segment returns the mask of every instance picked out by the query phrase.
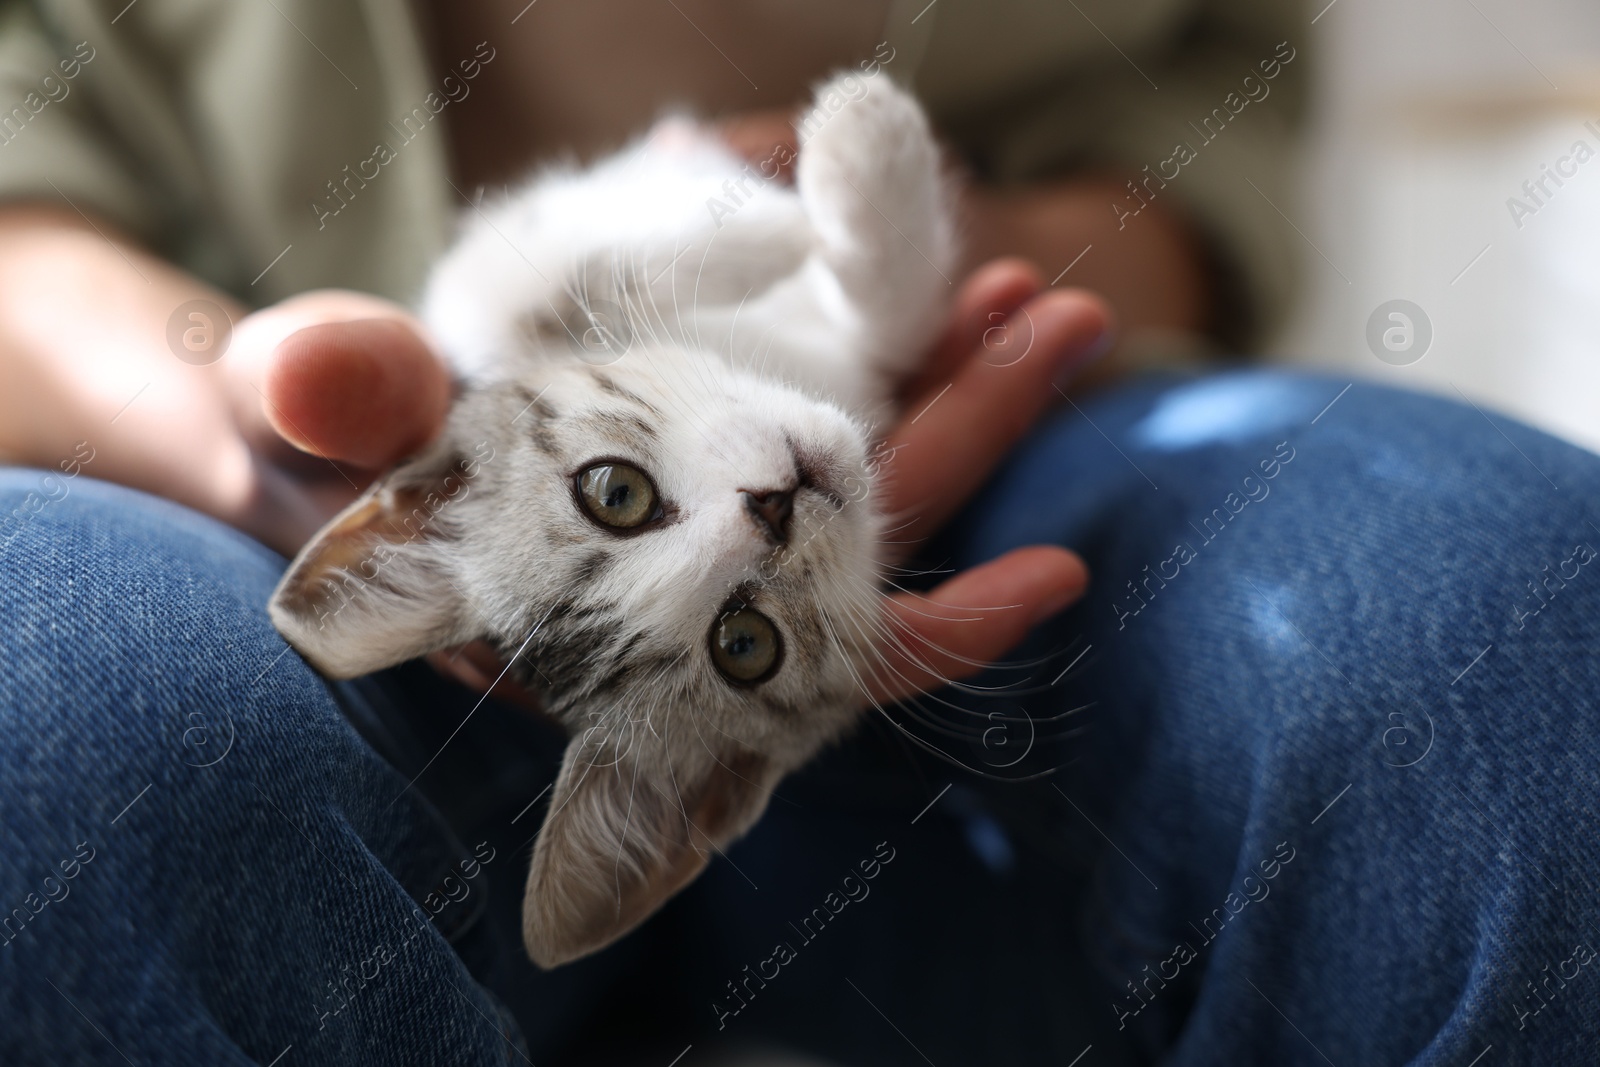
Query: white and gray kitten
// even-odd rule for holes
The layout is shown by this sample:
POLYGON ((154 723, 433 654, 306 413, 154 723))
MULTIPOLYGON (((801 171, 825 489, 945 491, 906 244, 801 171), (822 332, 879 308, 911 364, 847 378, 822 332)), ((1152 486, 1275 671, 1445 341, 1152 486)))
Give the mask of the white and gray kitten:
POLYGON ((547 968, 599 949, 641 922, 760 817, 775 784, 842 732, 865 706, 864 682, 879 669, 881 533, 870 450, 893 411, 892 394, 941 327, 954 241, 948 199, 929 125, 913 99, 884 77, 845 74, 822 85, 805 119, 793 188, 765 180, 708 130, 675 118, 597 167, 543 174, 502 201, 468 213, 460 239, 436 266, 421 305, 422 318, 459 373, 460 393, 439 441, 386 476, 332 522, 297 556, 272 599, 271 617, 290 643, 327 676, 352 677, 478 638, 492 643, 572 735, 528 877, 523 930, 531 958, 547 968))

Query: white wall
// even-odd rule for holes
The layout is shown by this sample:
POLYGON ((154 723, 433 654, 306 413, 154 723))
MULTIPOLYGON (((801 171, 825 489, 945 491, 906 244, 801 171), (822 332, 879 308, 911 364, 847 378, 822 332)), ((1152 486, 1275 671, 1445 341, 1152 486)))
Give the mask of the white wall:
POLYGON ((1337 0, 1312 27, 1319 64, 1319 102, 1297 223, 1321 252, 1306 247, 1309 296, 1278 348, 1292 360, 1454 395, 1454 391, 1600 451, 1600 0, 1337 0), (1366 320, 1377 306, 1396 297, 1413 301, 1428 314, 1436 335, 1427 356, 1411 366, 1390 367, 1373 356, 1366 343, 1366 320), (1582 139, 1597 154, 1545 202, 1518 227, 1506 205, 1526 181, 1537 178, 1582 139))

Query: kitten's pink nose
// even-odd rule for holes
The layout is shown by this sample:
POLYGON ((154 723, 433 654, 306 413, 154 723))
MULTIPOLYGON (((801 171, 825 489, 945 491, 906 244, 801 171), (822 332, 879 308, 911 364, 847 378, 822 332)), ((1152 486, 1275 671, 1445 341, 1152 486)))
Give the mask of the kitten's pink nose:
POLYGON ((787 542, 793 509, 793 490, 775 490, 760 492, 740 490, 745 506, 756 525, 769 540, 781 546, 787 542))

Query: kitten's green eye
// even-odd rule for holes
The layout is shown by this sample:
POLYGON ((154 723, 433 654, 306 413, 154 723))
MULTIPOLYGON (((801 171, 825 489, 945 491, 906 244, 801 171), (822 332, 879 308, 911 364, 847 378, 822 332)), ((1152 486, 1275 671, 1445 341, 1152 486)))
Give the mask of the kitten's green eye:
POLYGON ((649 478, 637 468, 618 462, 602 462, 589 467, 577 475, 577 492, 583 507, 596 520, 606 526, 621 529, 637 527, 663 514, 655 489, 649 478))
POLYGON ((722 613, 713 624, 710 635, 710 652, 714 664, 727 680, 737 685, 751 685, 764 681, 774 673, 781 660, 783 645, 781 637, 773 623, 763 614, 747 606, 722 613))

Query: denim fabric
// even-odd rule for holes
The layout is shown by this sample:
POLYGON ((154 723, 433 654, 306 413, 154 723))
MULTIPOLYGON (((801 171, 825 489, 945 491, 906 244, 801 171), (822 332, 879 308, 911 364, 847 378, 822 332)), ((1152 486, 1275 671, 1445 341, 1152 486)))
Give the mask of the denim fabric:
POLYGON ((1594 1062, 1600 1026, 1600 874, 1593 819, 1600 792, 1600 461, 1591 454, 1470 407, 1327 379, 1244 374, 1127 391, 1084 419, 1058 421, 997 482, 960 539, 975 557, 1040 538, 1085 546, 1100 576, 1094 594, 1046 640, 1078 638, 1095 646, 1057 697, 1032 701, 1033 714, 1093 701, 1096 730, 1078 749, 1077 771, 1060 784, 1120 849, 1099 852, 1081 916, 1089 958, 1120 995, 1106 1004, 1140 1050, 1174 1064, 1282 1062, 1550 1064, 1594 1062), (1080 467, 1125 468, 1120 488, 1092 478, 1080 505, 1026 509, 1027 487, 1054 484, 1066 454, 1080 467), (1165 567, 1178 544, 1192 548, 1192 562, 1165 567))
MULTIPOLYGON (((1085 553, 1096 577, 1085 601, 1040 631, 974 694, 874 718, 863 736, 799 776, 755 833, 704 881, 699 926, 728 949, 700 981, 723 1006, 749 1002, 720 1032, 757 1028, 836 1059, 867 1063, 1069 1063, 1092 1046, 1081 1063, 1465 1064, 1590 1064, 1600 1032, 1600 903, 1594 815, 1600 795, 1600 575, 1589 555, 1600 546, 1600 458, 1501 418, 1435 399, 1308 375, 1254 373, 1129 385, 1041 426, 931 552, 930 565, 957 569, 1026 543, 1061 542, 1085 553), (746 977, 877 841, 888 839, 900 857, 814 941, 765 988, 746 977), (927 756, 924 744, 1010 783, 984 779, 927 756)), ((718 1032, 702 994, 703 1037, 718 1032)))
POLYGON ((415 665, 336 688, 321 682, 274 635, 261 608, 282 560, 182 509, 88 480, 0 473, 0 606, 8 671, 0 681, 7 745, 0 771, 0 908, 18 909, 0 933, 0 1063, 522 1063, 561 1064, 700 1062, 736 1044, 782 1044, 846 1064, 1583 1064, 1600 1030, 1600 877, 1595 840, 1600 624, 1600 459, 1507 420, 1452 403, 1314 376, 1254 373, 1127 385, 1043 424, 926 557, 931 569, 961 568, 1018 545, 1051 540, 1083 551, 1096 575, 1089 595, 976 685, 868 717, 856 735, 781 786, 764 822, 641 931, 592 959, 543 975, 522 960, 516 924, 521 878, 561 742, 522 713, 462 692, 415 665))
POLYGON ((190 1064, 299 1063, 520 1063, 513 1024, 471 976, 448 941, 469 925, 483 895, 423 904, 452 876, 516 859, 459 841, 434 809, 350 727, 328 689, 277 637, 262 609, 284 561, 247 539, 175 506, 78 476, 12 470, 0 477, 0 602, 6 669, 0 680, 5 749, 0 789, 0 1063, 190 1064))

